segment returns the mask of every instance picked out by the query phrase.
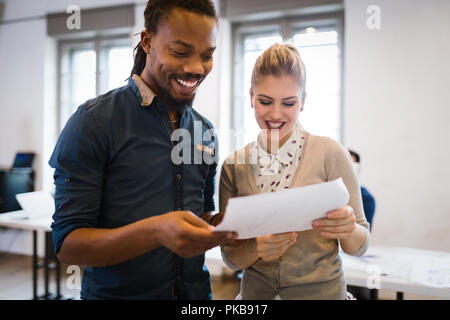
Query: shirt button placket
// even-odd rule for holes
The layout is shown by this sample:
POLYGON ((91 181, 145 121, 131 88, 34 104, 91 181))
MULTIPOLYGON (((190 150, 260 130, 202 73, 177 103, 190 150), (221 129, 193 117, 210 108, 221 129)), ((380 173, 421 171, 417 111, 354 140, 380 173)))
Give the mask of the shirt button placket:
POLYGON ((183 210, 183 180, 182 169, 183 169, 182 165, 178 165, 177 167, 176 165, 175 184, 175 203, 174 203, 176 210, 180 211, 183 210))

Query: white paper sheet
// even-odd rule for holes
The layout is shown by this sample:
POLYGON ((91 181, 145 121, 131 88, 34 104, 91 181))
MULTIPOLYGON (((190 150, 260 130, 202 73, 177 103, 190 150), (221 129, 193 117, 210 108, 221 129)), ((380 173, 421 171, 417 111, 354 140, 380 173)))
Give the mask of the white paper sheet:
POLYGON ((421 259, 416 261, 412 269, 411 276, 411 280, 420 284, 433 287, 440 288, 450 288, 450 259, 448 258, 446 259, 421 259))
POLYGON ((283 190, 283 191, 231 198, 228 203, 223 221, 216 227, 215 231, 234 231, 238 233, 238 238, 243 239, 252 238, 264 235, 294 231, 301 231, 312 229, 312 222, 313 220, 325 217, 327 212, 340 208, 347 204, 349 200, 349 194, 341 178, 333 181, 311 185, 303 187, 283 190))

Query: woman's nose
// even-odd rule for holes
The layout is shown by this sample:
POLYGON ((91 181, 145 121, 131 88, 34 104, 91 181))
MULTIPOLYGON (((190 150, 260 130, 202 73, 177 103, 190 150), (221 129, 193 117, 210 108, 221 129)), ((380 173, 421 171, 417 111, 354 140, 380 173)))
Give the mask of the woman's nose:
POLYGON ((282 113, 281 106, 277 103, 275 103, 272 107, 270 111, 269 115, 274 121, 279 120, 282 118, 282 113))

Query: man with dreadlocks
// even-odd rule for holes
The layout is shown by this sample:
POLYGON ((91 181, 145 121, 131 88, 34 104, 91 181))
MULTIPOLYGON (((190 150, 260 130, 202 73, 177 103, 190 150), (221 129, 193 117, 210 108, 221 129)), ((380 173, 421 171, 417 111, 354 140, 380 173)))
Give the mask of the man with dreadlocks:
POLYGON ((56 208, 52 226, 55 253, 63 263, 84 266, 81 299, 211 299, 210 275, 204 264, 204 251, 221 244, 228 243, 237 236, 228 232, 214 232, 210 222, 215 209, 213 197, 217 161, 186 161, 192 150, 192 159, 196 152, 216 154, 217 142, 213 137, 207 142, 203 135, 199 141, 184 141, 183 162, 174 161, 172 154, 178 143, 171 133, 181 128, 194 135, 194 128, 200 124, 201 134, 213 129, 212 124, 191 107, 197 88, 212 69, 214 51, 216 46, 217 18, 213 3, 209 0, 149 0, 145 10, 145 28, 141 33, 141 40, 135 51, 135 62, 128 84, 82 104, 69 120, 59 138, 49 163, 55 169, 54 178, 56 187, 55 200, 56 208))

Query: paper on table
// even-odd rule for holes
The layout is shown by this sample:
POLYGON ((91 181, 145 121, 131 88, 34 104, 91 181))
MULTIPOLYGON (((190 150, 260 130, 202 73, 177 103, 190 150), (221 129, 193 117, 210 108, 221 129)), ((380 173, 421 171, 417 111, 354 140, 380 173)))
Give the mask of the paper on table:
POLYGON ((411 280, 420 284, 433 287, 440 288, 450 288, 450 258, 444 259, 423 259, 417 260, 413 266, 411 274, 411 280))
POLYGON ((313 220, 325 217, 327 212, 340 208, 347 204, 349 200, 349 194, 341 178, 333 181, 296 188, 288 189, 272 193, 266 193, 248 196, 238 197, 229 199, 225 214, 223 220, 215 229, 217 231, 234 231, 238 233, 238 238, 243 239, 252 238, 269 234, 280 233, 294 231, 301 231, 311 229, 313 220))

